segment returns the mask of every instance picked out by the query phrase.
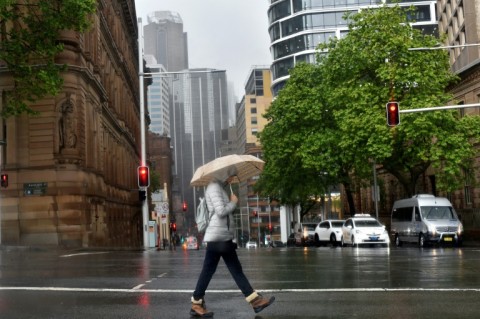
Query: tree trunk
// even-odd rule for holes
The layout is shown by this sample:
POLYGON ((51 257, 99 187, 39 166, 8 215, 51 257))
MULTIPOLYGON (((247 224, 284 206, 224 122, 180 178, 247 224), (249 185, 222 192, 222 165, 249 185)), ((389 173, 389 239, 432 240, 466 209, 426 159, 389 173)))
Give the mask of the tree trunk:
POLYGON ((352 192, 350 183, 343 183, 344 186, 347 199, 347 204, 348 202, 349 209, 351 216, 355 215, 356 211, 355 206, 353 195, 353 192, 352 192))

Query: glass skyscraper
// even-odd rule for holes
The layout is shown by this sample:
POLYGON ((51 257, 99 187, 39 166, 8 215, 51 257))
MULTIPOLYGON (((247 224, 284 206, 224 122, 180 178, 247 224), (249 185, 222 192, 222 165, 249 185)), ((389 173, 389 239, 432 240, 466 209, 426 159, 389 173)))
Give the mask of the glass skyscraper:
MULTIPOLYGON (((273 60, 271 67, 272 75, 272 92, 275 97, 285 84, 289 76, 289 70, 300 62, 315 63, 315 50, 318 44, 326 42, 332 37, 342 38, 348 31, 348 22, 343 17, 346 12, 357 12, 363 8, 381 5, 385 2, 392 2, 384 0, 272 0, 268 11, 269 25, 269 31, 271 42, 271 49, 273 60)), ((403 0, 399 5, 407 7, 414 5, 417 9, 416 16, 410 18, 415 21, 414 27, 420 28, 431 34, 436 34, 438 25, 435 8, 436 0, 403 0)))

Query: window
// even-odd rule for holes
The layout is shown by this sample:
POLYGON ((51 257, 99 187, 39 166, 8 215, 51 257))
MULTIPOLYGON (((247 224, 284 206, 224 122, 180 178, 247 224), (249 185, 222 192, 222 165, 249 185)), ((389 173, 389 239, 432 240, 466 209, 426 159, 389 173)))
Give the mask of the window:
POLYGON ((257 117, 252 117, 251 120, 251 124, 253 125, 257 125, 258 124, 257 121, 257 117))
POLYGON ((252 104, 256 104, 256 98, 250 98, 250 103, 252 104))
POLYGON ((257 112, 257 108, 256 107, 252 107, 251 110, 251 114, 256 114, 257 112))

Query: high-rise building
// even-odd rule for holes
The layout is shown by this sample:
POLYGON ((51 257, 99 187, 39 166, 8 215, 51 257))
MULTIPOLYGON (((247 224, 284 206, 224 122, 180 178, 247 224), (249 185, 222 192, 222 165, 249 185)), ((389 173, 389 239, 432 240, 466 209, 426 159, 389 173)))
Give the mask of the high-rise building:
POLYGON ((172 82, 172 98, 173 102, 170 109, 174 170, 173 174, 174 178, 173 193, 174 207, 180 207, 181 203, 186 202, 188 209, 185 215, 185 231, 194 232, 194 213, 199 197, 204 192, 200 189, 195 189, 190 186, 190 182, 195 170, 204 164, 220 156, 220 150, 222 146, 222 131, 228 128, 229 121, 228 104, 227 83, 225 71, 210 69, 191 69, 185 74, 176 75, 172 82))
POLYGON ((170 85, 171 81, 168 77, 167 72, 163 65, 156 63, 156 59, 151 55, 146 55, 145 59, 147 63, 148 72, 153 74, 147 76, 151 79, 150 84, 147 89, 147 103, 150 120, 149 130, 162 136, 170 136, 170 85))
MULTIPOLYGON (((250 72, 245 85, 245 95, 241 102, 237 104, 237 146, 239 154, 247 154, 262 158, 262 149, 258 137, 258 133, 262 131, 268 121, 261 115, 266 112, 273 99, 270 88, 271 84, 271 73, 268 66, 253 66, 250 72)), ((262 245, 267 241, 280 238, 279 225, 280 227, 279 212, 275 203, 271 203, 269 198, 260 197, 254 190, 256 179, 254 179, 240 183, 239 194, 239 200, 240 214, 236 215, 237 221, 237 225, 240 243, 246 239, 244 238, 257 240, 262 245)))
POLYGON ((159 11, 151 13, 147 17, 147 24, 144 28, 144 35, 145 41, 144 46, 145 54, 154 56, 157 63, 163 65, 167 71, 180 71, 188 68, 188 52, 187 33, 183 31, 183 21, 178 13, 169 11, 159 11))
MULTIPOLYGON (((289 70, 300 62, 315 63, 315 50, 319 43, 327 42, 332 37, 342 38, 348 31, 348 22, 344 18, 344 14, 348 12, 357 12, 363 8, 368 7, 382 5, 386 0, 272 0, 268 11, 269 23, 269 32, 271 40, 271 49, 273 60, 271 67, 272 73, 272 91, 274 96, 278 95, 279 90, 284 86, 286 81, 289 77, 289 70)), ((404 0, 399 5, 407 7, 413 5, 417 8, 416 15, 411 19, 416 21, 414 27, 423 29, 425 33, 435 34, 437 29, 437 20, 435 12, 436 0, 404 0)))

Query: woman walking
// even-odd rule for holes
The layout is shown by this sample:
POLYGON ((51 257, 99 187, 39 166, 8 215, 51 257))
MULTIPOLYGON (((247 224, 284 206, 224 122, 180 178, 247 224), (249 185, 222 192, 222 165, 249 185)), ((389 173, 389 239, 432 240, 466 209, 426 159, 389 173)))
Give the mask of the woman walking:
POLYGON ((203 267, 199 277, 195 290, 191 299, 192 304, 190 312, 191 316, 200 317, 213 317, 213 312, 207 310, 204 298, 205 292, 217 268, 220 258, 223 258, 225 263, 237 285, 244 295, 247 302, 251 304, 256 314, 274 302, 275 297, 265 298, 255 291, 251 286, 244 273, 236 252, 237 245, 233 241, 234 236, 233 217, 233 212, 237 205, 238 199, 235 194, 231 193, 230 198, 224 188, 227 185, 231 183, 235 176, 235 172, 227 172, 222 176, 218 177, 208 185, 205 194, 208 210, 211 216, 209 224, 204 237, 204 241, 207 242, 207 247, 203 267))

